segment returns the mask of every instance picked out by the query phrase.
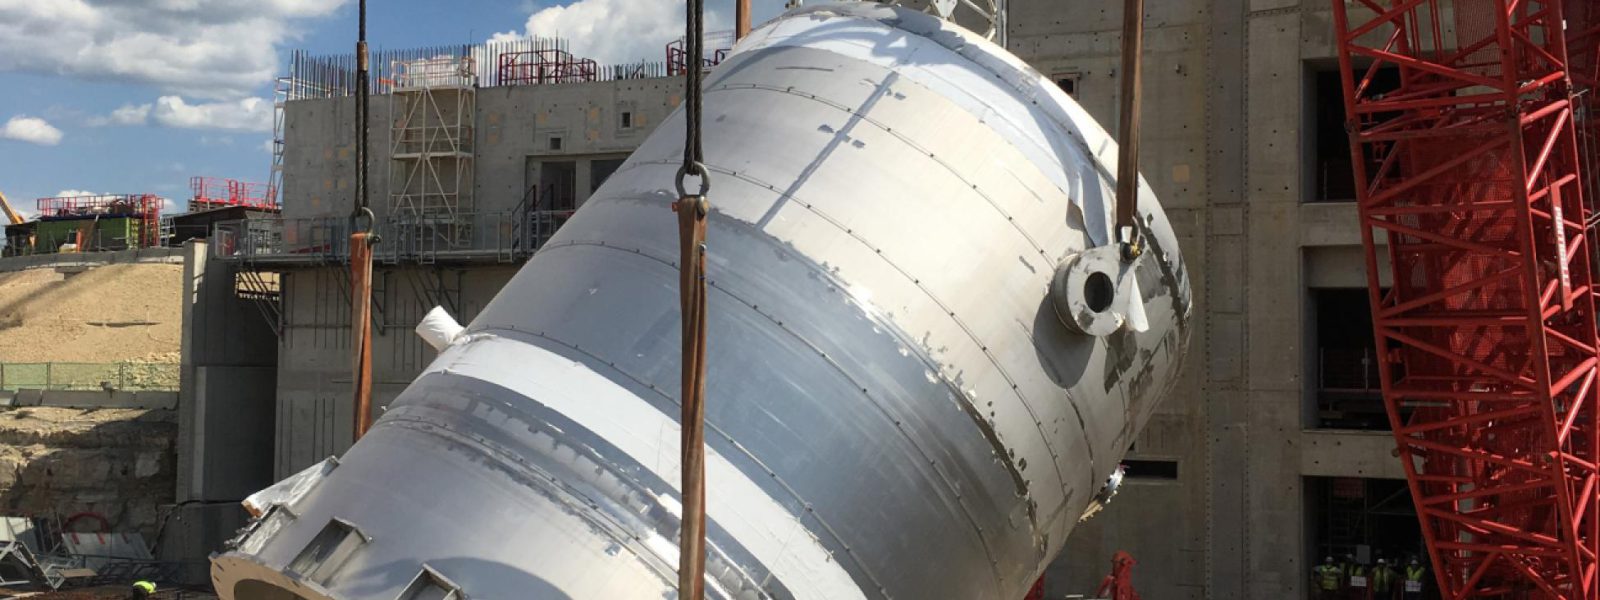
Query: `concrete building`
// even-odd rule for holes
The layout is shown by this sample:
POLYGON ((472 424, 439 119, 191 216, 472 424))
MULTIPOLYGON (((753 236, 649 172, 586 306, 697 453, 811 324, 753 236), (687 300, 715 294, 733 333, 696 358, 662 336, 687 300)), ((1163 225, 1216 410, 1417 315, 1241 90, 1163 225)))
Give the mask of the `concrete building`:
MULTIPOLYGON (((1359 236, 1335 65, 1331 18, 1326 0, 1148 0, 1142 171, 1162 200, 1189 258, 1200 317, 1183 380, 1133 447, 1127 486, 1107 510, 1079 528, 1047 576, 1050 595, 1093 590, 1115 550, 1130 550, 1140 562, 1135 581, 1145 598, 1283 599, 1307 597, 1310 568, 1325 555, 1352 553, 1368 560, 1419 551, 1421 542, 1377 392, 1359 236)), ((382 235, 375 288, 374 402, 380 411, 435 355, 411 330, 427 309, 440 304, 463 322, 472 319, 538 243, 541 226, 559 224, 679 102, 680 80, 660 77, 593 82, 472 88, 472 104, 452 96, 440 120, 454 122, 460 146, 449 164, 469 174, 444 201, 468 227, 431 242, 438 229, 417 235, 418 212, 400 214, 396 197, 409 194, 404 139, 406 97, 374 96, 370 197, 382 235)), ((281 478, 348 447, 350 439, 348 275, 339 264, 353 195, 353 100, 339 97, 289 101, 285 107, 283 217, 260 230, 218 230, 215 250, 244 269, 239 289, 267 308, 278 338, 272 475, 281 478)), ((1104 124, 1117 122, 1121 3, 1012 0, 1009 47, 1067 90, 1104 124)))

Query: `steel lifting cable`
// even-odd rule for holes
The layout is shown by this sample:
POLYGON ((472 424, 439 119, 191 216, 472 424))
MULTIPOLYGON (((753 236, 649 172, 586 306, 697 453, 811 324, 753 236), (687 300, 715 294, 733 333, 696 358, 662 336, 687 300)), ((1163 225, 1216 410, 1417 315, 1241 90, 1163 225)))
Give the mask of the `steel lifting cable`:
POLYGON ((703 0, 687 0, 685 48, 685 97, 684 101, 686 132, 682 166, 677 175, 677 188, 680 198, 688 197, 685 184, 686 177, 692 176, 700 178, 700 189, 696 196, 704 197, 710 188, 709 174, 703 163, 703 150, 701 136, 701 86, 704 67, 703 48, 703 0))
POLYGON ((704 167, 701 134, 704 0, 687 0, 685 47, 686 53, 684 108, 686 130, 683 163, 675 178, 679 199, 673 206, 678 222, 682 342, 681 429, 680 448, 682 515, 680 534, 678 597, 685 600, 703 600, 704 594, 705 533, 706 528, 704 463, 705 281, 705 240, 709 207, 706 195, 710 188, 709 171, 704 167), (699 191, 691 196, 684 183, 690 176, 699 177, 699 191))
POLYGON ((366 36, 366 0, 360 0, 358 20, 356 103, 355 154, 355 194, 353 211, 350 218, 349 259, 351 274, 351 312, 353 363, 353 423, 352 442, 357 441, 366 433, 371 424, 372 286, 372 246, 378 242, 378 236, 374 234, 375 218, 369 206, 368 156, 369 120, 369 60, 366 36))

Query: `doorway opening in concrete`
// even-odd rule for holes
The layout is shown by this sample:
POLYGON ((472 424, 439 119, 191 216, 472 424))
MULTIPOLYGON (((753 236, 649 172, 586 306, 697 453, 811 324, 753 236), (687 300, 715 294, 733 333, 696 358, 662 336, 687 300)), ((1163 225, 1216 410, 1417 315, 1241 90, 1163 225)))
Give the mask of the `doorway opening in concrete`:
POLYGON ((1355 477, 1305 477, 1305 506, 1307 541, 1307 572, 1330 556, 1337 562, 1352 557, 1370 570, 1380 557, 1390 564, 1408 562, 1412 557, 1426 563, 1427 555, 1419 524, 1406 481, 1355 477))
POLYGON ((577 176, 576 161, 544 161, 540 163, 539 203, 542 210, 576 210, 576 190, 577 176))
MULTIPOLYGON (((1355 178, 1346 120, 1341 78, 1337 66, 1318 63, 1308 67, 1306 120, 1311 121, 1306 129, 1305 152, 1305 168, 1309 171, 1307 200, 1321 202, 1353 202, 1356 198, 1355 178)), ((1372 82, 1371 90, 1381 93, 1398 89, 1400 81, 1398 68, 1379 69, 1372 82)), ((1368 174, 1374 172, 1379 164, 1368 156, 1368 174)), ((1379 115, 1378 119, 1389 118, 1394 115, 1379 115)))
POLYGON ((590 191, 598 190, 606 180, 618 170, 625 161, 622 157, 614 159, 595 159, 590 162, 590 191))
POLYGON ((1315 339, 1312 345, 1315 377, 1312 392, 1315 397, 1314 413, 1309 420, 1314 428, 1368 430, 1389 430, 1390 426, 1382 395, 1379 367, 1380 356, 1375 347, 1370 308, 1367 290, 1359 288, 1319 288, 1310 290, 1315 339))

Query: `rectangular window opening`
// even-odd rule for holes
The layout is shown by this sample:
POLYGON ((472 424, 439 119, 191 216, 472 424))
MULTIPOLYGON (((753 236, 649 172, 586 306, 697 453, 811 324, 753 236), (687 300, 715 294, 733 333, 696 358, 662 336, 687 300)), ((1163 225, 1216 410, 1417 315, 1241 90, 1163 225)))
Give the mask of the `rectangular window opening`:
MULTIPOLYGON (((1306 180, 1315 188, 1305 195, 1309 200, 1321 202, 1347 202, 1356 200, 1356 184, 1349 135, 1346 129, 1345 101, 1341 74, 1336 66, 1319 66, 1309 71, 1308 119, 1315 119, 1312 123, 1311 139, 1306 140, 1306 168, 1314 172, 1306 180)), ((1400 71, 1393 67, 1378 69, 1368 87, 1370 95, 1388 93, 1400 88, 1400 71)), ((1381 165, 1375 156, 1366 156, 1365 160, 1369 177, 1381 165)), ((1375 115, 1375 119, 1384 120, 1395 115, 1375 115)), ((1364 73, 1365 68, 1357 68, 1357 74, 1364 73)))
POLYGON ((620 113, 620 127, 627 130, 633 126, 633 122, 632 113, 628 111, 624 111, 620 113))
POLYGON ((1078 99, 1078 89, 1082 74, 1073 72, 1055 75, 1053 79, 1058 86, 1069 96, 1075 99, 1078 99))
POLYGON ((1124 477, 1132 479, 1178 480, 1178 462, 1174 460, 1143 460, 1129 459, 1123 461, 1124 477))
POLYGON ((1315 355, 1310 358, 1316 361, 1315 382, 1316 412, 1312 421, 1319 428, 1362 430, 1386 430, 1390 428, 1382 393, 1379 365, 1380 355, 1375 346, 1368 292, 1363 288, 1324 288, 1311 290, 1316 331, 1315 355))
POLYGON ((548 148, 553 151, 558 151, 563 149, 563 138, 559 136, 553 136, 548 139, 548 148))

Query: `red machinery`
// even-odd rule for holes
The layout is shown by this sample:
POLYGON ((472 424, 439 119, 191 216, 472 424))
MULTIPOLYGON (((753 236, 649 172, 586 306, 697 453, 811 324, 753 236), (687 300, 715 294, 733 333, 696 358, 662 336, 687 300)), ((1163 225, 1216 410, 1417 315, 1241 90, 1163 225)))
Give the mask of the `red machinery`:
POLYGON ((141 247, 155 247, 160 245, 160 214, 164 201, 161 197, 148 194, 122 194, 67 197, 41 198, 37 200, 38 218, 42 220, 88 219, 97 218, 132 218, 140 221, 139 242, 141 247))
POLYGON ((243 206, 267 210, 277 210, 275 191, 268 184, 241 182, 237 180, 207 177, 193 177, 190 182, 193 195, 190 201, 189 211, 194 211, 231 206, 243 206))
POLYGON ((1357 186, 1384 400, 1443 598, 1595 598, 1600 521, 1596 461, 1600 460, 1596 378, 1599 359, 1591 260, 1561 0, 1333 0, 1333 7, 1357 186), (1400 71, 1401 88, 1382 94, 1371 91, 1376 72, 1392 66, 1400 71), (1392 267, 1393 285, 1385 290, 1378 278, 1380 260, 1392 267))
POLYGON ((1132 582, 1132 569, 1137 563, 1129 552, 1119 550, 1115 552, 1111 561, 1112 565, 1111 571, 1103 579, 1096 591, 1096 596, 1113 600, 1140 600, 1140 596, 1134 588, 1132 582))
POLYGON ((501 85, 524 85, 554 83, 588 82, 597 80, 598 72, 597 63, 591 59, 580 59, 565 50, 555 49, 540 49, 528 51, 501 53, 498 60, 498 80, 501 85))
MULTIPOLYGON (((734 32, 729 31, 707 33, 704 39, 705 46, 708 50, 703 58, 703 65, 708 68, 719 64, 728 56, 735 41, 734 32)), ((684 40, 681 38, 668 44, 666 48, 666 64, 668 77, 684 74, 686 65, 686 54, 684 48, 684 40)))

